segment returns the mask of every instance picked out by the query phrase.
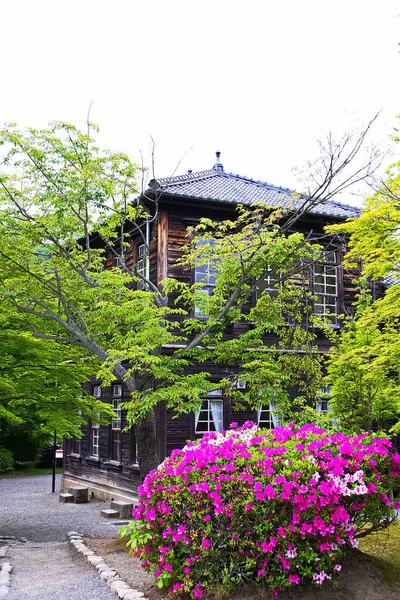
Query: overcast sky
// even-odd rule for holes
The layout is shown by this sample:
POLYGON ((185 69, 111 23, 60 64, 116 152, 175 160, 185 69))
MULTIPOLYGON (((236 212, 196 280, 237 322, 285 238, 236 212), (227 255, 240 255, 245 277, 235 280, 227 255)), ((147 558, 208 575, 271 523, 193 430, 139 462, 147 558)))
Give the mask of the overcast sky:
POLYGON ((14 121, 23 126, 41 127, 53 120, 64 120, 83 125, 89 105, 92 101, 91 118, 101 127, 101 145, 127 152, 134 160, 140 160, 140 149, 148 161, 151 135, 156 143, 156 176, 169 176, 181 161, 176 173, 212 168, 217 149, 226 170, 284 186, 296 187, 292 169, 317 155, 316 141, 331 129, 340 136, 359 121, 366 122, 379 109, 382 113, 373 133, 374 141, 386 144, 400 110, 399 3, 391 0, 337 0, 333 2, 318 0, 240 0, 159 0, 96 0, 1 0, 1 70, 0 123, 14 121))

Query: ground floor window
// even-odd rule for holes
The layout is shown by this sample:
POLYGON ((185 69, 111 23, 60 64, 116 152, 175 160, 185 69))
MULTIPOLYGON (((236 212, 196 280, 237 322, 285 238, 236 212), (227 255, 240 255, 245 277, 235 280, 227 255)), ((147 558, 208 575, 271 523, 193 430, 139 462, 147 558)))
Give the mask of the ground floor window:
POLYGON ((92 423, 91 432, 91 455, 97 457, 99 457, 100 442, 100 428, 98 424, 92 423))
POLYGON ((222 390, 211 390, 202 400, 202 404, 200 410, 195 413, 195 437, 201 437, 204 433, 213 431, 218 432, 223 429, 223 405, 222 390))
POLYGON ((121 434, 122 412, 121 406, 122 400, 122 384, 116 384, 112 386, 112 404, 114 415, 112 419, 111 432, 111 437, 110 458, 112 461, 121 462, 121 434))
POLYGON ((269 401, 271 402, 260 404, 257 413, 257 424, 263 428, 272 429, 279 426, 280 422, 277 403, 273 401, 269 401))

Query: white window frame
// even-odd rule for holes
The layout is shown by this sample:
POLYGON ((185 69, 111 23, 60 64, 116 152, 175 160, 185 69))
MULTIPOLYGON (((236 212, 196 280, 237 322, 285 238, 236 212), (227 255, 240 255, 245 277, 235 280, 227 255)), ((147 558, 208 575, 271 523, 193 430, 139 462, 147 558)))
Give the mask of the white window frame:
POLYGON ((195 437, 202 437, 205 433, 213 431, 218 432, 223 429, 223 398, 222 389, 210 390, 207 395, 203 397, 201 409, 195 412, 195 437))
POLYGON ((112 392, 113 397, 121 397, 122 395, 122 385, 120 384, 114 384, 113 387, 113 394, 112 392))
MULTIPOLYGON (((201 264, 195 264, 194 273, 195 284, 202 284, 195 292, 194 311, 194 316, 197 318, 207 318, 209 315, 209 298, 213 295, 216 284, 216 274, 215 267, 209 261, 201 264)), ((212 247, 215 243, 214 239, 206 240, 198 239, 197 246, 205 245, 209 243, 212 247)))
POLYGON ((122 418, 122 410, 121 406, 122 400, 122 384, 113 384, 112 389, 112 407, 115 414, 112 419, 111 430, 111 460, 118 462, 121 462, 121 440, 122 418))
MULTIPOLYGON (((137 273, 143 277, 146 277, 146 269, 148 253, 147 250, 147 245, 145 243, 138 245, 138 258, 136 268, 137 273)), ((145 287, 144 283, 142 279, 138 279, 137 284, 137 290, 143 290, 145 287)))
POLYGON ((331 395, 331 391, 329 387, 322 386, 317 394, 316 407, 316 412, 319 414, 327 414, 331 412, 330 404, 329 403, 329 399, 331 395))
POLYGON ((100 385, 95 385, 93 388, 93 396, 96 398, 101 398, 102 394, 102 389, 100 385))
POLYGON ((324 324, 333 327, 338 325, 339 302, 338 285, 338 275, 337 252, 325 249, 322 253, 323 260, 314 264, 313 275, 313 295, 317 297, 314 301, 314 314, 321 319, 324 324), (331 300, 332 296, 334 299, 333 304, 331 300))
POLYGON ((268 265, 267 269, 262 279, 258 282, 256 290, 256 299, 260 298, 263 292, 265 292, 272 297, 276 297, 278 294, 279 288, 281 285, 281 278, 280 274, 275 271, 268 265))
POLYGON ((92 422, 92 428, 91 435, 92 436, 91 443, 91 455, 94 456, 98 458, 100 454, 100 425, 92 422))
POLYGON ((280 425, 280 418, 278 412, 278 404, 274 401, 269 401, 267 409, 265 403, 261 403, 258 408, 257 413, 257 423, 260 427, 268 429, 273 429, 280 425))

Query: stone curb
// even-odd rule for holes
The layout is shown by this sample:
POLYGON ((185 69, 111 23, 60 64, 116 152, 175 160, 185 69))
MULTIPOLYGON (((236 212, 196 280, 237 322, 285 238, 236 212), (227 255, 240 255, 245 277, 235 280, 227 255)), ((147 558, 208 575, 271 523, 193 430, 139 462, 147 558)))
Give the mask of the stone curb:
POLYGON ((117 571, 106 564, 103 557, 97 555, 84 544, 82 535, 76 532, 72 531, 66 534, 66 535, 71 547, 86 558, 90 565, 94 567, 97 571, 100 579, 104 581, 110 589, 113 592, 122 600, 148 600, 142 592, 129 586, 126 582, 122 580, 117 571))
POLYGON ((8 545, 4 545, 7 543, 14 542, 15 538, 13 537, 6 537, 0 536, 0 543, 1 541, 0 550, 0 598, 4 597, 9 593, 11 584, 10 579, 10 575, 12 571, 12 566, 7 557, 8 545))

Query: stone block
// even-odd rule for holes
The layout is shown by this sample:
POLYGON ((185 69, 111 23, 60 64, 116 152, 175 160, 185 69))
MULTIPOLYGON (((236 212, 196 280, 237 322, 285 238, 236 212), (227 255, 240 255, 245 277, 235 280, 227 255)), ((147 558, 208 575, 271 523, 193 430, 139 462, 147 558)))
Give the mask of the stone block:
POLYGON ((119 514, 117 510, 109 509, 104 509, 100 511, 100 515, 103 517, 108 518, 114 518, 119 517, 119 514))
POLYGON ((112 501, 111 504, 111 509, 116 510, 118 511, 120 519, 121 518, 132 518, 133 504, 134 503, 124 502, 112 501))
POLYGON ((78 504, 83 503, 88 503, 88 489, 87 487, 79 486, 70 486, 72 487, 68 487, 68 493, 72 494, 74 499, 74 503, 78 504))
POLYGON ((69 493, 60 493, 59 496, 59 502, 66 503, 72 503, 74 502, 74 498, 73 494, 69 493))

